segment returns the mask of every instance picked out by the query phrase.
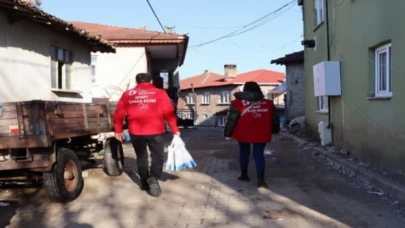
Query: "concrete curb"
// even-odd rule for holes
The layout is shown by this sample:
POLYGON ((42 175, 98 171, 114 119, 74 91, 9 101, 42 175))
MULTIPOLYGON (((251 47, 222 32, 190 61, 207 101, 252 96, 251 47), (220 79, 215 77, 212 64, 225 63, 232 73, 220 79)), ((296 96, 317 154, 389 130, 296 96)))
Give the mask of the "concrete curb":
MULTIPOLYGON (((335 168, 340 169, 344 169, 346 172, 362 181, 367 184, 376 188, 382 191, 385 195, 394 200, 398 201, 401 205, 405 205, 405 188, 402 186, 388 179, 382 175, 375 173, 357 165, 352 163, 346 159, 338 157, 321 147, 314 147, 314 150, 319 153, 319 156, 323 159, 331 163, 335 168)), ((308 143, 307 141, 296 136, 286 133, 282 133, 282 135, 293 139, 300 147, 308 143)))

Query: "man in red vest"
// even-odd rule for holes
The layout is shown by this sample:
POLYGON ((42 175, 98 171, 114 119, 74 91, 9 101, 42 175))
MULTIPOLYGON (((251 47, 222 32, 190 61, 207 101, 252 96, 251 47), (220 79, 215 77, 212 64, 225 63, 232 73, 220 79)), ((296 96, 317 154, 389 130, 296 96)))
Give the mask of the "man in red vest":
POLYGON ((164 163, 164 133, 166 132, 165 121, 167 121, 173 133, 177 135, 181 135, 177 124, 177 120, 173 104, 165 91, 157 88, 152 83, 152 76, 148 73, 141 73, 136 76, 137 87, 125 92, 119 101, 114 116, 114 126, 116 139, 122 142, 124 138, 123 129, 123 121, 126 115, 128 119, 128 128, 130 136, 137 158, 138 171, 141 181, 141 189, 148 191, 153 196, 157 197, 161 195, 161 189, 158 182, 162 172, 164 163), (152 163, 149 172, 148 163, 148 155, 147 146, 149 146, 152 159, 152 163))

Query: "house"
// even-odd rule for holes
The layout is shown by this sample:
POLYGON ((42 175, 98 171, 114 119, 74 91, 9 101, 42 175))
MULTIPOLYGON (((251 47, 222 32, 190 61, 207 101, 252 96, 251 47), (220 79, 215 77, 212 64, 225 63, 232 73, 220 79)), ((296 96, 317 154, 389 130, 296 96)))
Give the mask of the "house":
POLYGON ((304 65, 304 51, 300 51, 289 54, 285 55, 285 56, 271 61, 271 64, 285 65, 286 69, 286 83, 285 81, 286 89, 285 87, 286 93, 285 116, 287 123, 297 117, 305 116, 305 88, 304 65))
POLYGON ((299 1, 303 9, 304 26, 305 66, 305 106, 306 120, 314 132, 318 134, 323 144, 331 143, 340 147, 370 164, 403 174, 405 170, 405 123, 404 119, 405 111, 403 103, 405 79, 404 74, 405 48, 405 33, 400 24, 395 22, 394 18, 403 18, 405 7, 405 1, 383 1, 378 0, 358 1, 342 1, 337 4, 330 4, 330 0, 299 1))
POLYGON ((72 23, 94 35, 113 43, 116 48, 116 54, 93 52, 92 55, 93 97, 106 97, 113 101, 117 101, 123 92, 136 85, 135 78, 136 74, 144 72, 150 72, 154 77, 154 83, 157 87, 166 89, 173 100, 177 100, 177 96, 178 88, 173 87, 179 82, 174 82, 175 76, 178 72, 177 68, 183 64, 186 54, 189 39, 187 35, 182 35, 176 34, 170 29, 167 33, 154 31, 149 31, 144 27, 138 29, 134 28, 127 28, 84 22, 73 21, 72 23), (165 79, 160 76, 164 75, 165 79))
MULTIPOLYGON (((227 109, 232 99, 234 99, 233 94, 243 89, 244 84, 249 81, 256 81, 261 87, 263 92, 269 96, 276 96, 268 93, 268 92, 281 84, 284 80, 284 75, 283 73, 266 70, 257 70, 241 74, 237 74, 237 66, 233 64, 226 64, 224 67, 224 75, 217 74, 206 70, 202 74, 181 80, 180 85, 181 90, 178 105, 179 117, 183 119, 195 119, 195 124, 203 126, 224 126, 226 121, 227 109)), ((282 97, 274 97, 281 103, 283 99, 282 97)))
POLYGON ((0 0, 0 60, 1 64, 0 73, 0 102, 11 102, 31 100, 42 100, 84 102, 91 102, 91 78, 90 55, 92 51, 113 53, 115 48, 109 43, 91 35, 73 25, 43 11, 32 4, 17 0, 0 0))

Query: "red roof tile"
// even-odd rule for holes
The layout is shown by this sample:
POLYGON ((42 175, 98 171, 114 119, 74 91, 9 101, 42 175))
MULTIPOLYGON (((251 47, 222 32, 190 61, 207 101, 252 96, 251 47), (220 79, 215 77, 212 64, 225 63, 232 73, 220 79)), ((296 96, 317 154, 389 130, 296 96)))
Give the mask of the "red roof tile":
POLYGON ((235 79, 233 81, 234 84, 242 84, 248 81, 254 81, 258 83, 259 84, 279 84, 283 82, 285 78, 285 74, 280 72, 273 71, 262 69, 258 70, 257 70, 241 74, 235 79))
POLYGON ((72 24, 87 31, 91 34, 96 36, 100 36, 104 39, 111 41, 120 41, 125 42, 138 40, 159 41, 166 41, 170 40, 179 42, 185 39, 186 35, 172 34, 155 31, 151 31, 143 29, 121 27, 92 23, 76 21, 71 21, 72 24))
POLYGON ((243 84, 249 81, 254 81, 260 84, 280 84, 284 81, 285 77, 284 73, 266 70, 262 69, 244 73, 238 75, 235 79, 226 81, 223 75, 215 74, 217 73, 207 72, 203 73, 203 74, 187 78, 180 81, 180 89, 183 90, 191 89, 191 84, 192 82, 195 89, 202 88, 222 86, 233 85, 238 85, 243 84))
POLYGON ((196 88, 211 87, 212 84, 218 82, 223 81, 224 77, 223 75, 215 74, 217 73, 209 72, 207 71, 202 74, 186 78, 180 81, 180 87, 182 90, 191 89, 191 84, 193 84, 193 87, 196 88))

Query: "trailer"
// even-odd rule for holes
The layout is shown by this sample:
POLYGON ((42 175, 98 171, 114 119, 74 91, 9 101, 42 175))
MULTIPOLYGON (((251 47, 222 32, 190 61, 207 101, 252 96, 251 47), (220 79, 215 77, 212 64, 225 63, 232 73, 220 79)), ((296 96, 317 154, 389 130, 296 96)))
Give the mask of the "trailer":
POLYGON ((23 178, 37 181, 43 185, 53 200, 60 202, 67 202, 75 200, 81 194, 84 184, 81 164, 82 160, 91 161, 97 158, 100 151, 104 149, 103 168, 107 175, 118 176, 123 173, 124 159, 122 145, 114 136, 113 129, 112 114, 115 110, 116 104, 106 102, 96 103, 76 103, 34 100, 30 101, 7 103, 0 103, 0 180, 14 180, 23 178))

